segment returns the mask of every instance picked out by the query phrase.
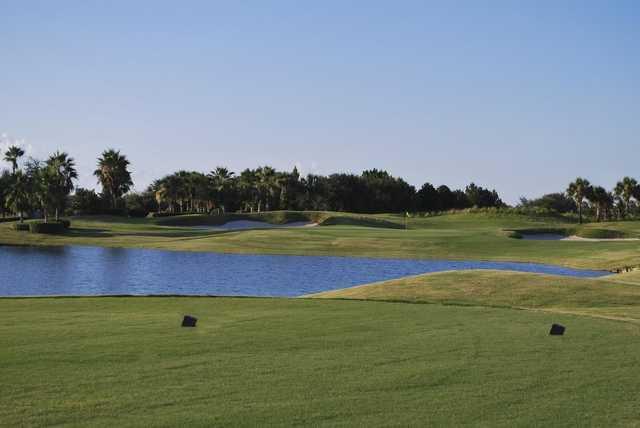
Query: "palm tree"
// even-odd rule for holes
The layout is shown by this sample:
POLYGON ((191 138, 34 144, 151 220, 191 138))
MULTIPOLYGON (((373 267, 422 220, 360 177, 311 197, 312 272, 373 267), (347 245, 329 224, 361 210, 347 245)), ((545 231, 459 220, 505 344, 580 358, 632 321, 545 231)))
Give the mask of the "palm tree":
POLYGON ((579 219, 579 223, 582 224, 582 206, 585 198, 590 194, 592 190, 591 185, 588 180, 578 177, 574 182, 570 183, 566 192, 574 201, 578 209, 579 219))
POLYGON ((239 189, 241 192, 242 203, 244 204, 244 211, 248 211, 253 212, 256 202, 259 198, 258 189, 258 180, 256 170, 246 169, 240 173, 238 181, 239 189))
POLYGON ((7 201, 8 194, 11 186, 12 177, 8 170, 3 170, 0 174, 0 209, 3 219, 6 215, 7 201))
POLYGON ((21 224, 24 220, 24 212, 30 208, 29 203, 29 196, 27 178, 22 171, 17 170, 13 175, 13 181, 7 196, 7 202, 13 211, 19 215, 21 224))
POLYGON ((624 203, 623 208, 621 211, 622 217, 625 217, 629 212, 630 204, 630 199, 638 193, 638 184, 636 180, 629 177, 625 177, 617 183, 614 189, 615 195, 624 203))
POLYGON ((118 200, 126 193, 128 192, 133 184, 128 167, 130 163, 125 156, 120 154, 120 152, 113 149, 110 149, 103 152, 98 159, 98 167, 94 172, 94 174, 103 188, 103 193, 109 198, 111 207, 116 209, 118 200))
POLYGON ((79 177, 75 168, 75 163, 73 158, 69 157, 67 153, 63 152, 55 152, 46 162, 46 168, 50 169, 45 176, 50 177, 48 185, 49 199, 53 202, 55 209, 55 220, 59 221, 59 209, 63 208, 67 197, 74 188, 73 181, 79 177))
POLYGON ((259 167, 256 173, 258 181, 256 183, 259 196, 258 205, 258 212, 260 212, 263 199, 264 199, 266 211, 269 211, 270 207, 270 200, 272 200, 278 187, 278 183, 276 179, 277 178, 275 169, 269 166, 259 167))
POLYGON ((4 160, 12 164, 12 173, 15 174, 18 166, 18 159, 24 155, 25 153, 23 149, 19 147, 14 145, 9 147, 5 154, 4 160))
POLYGON ((602 187, 597 185, 587 196, 587 198, 592 205, 596 207, 596 221, 600 222, 602 220, 607 218, 611 207, 613 203, 613 196, 602 187))
POLYGON ((216 167, 215 170, 211 171, 208 176, 210 180, 214 190, 217 194, 218 202, 221 208, 223 214, 225 211, 225 205, 227 201, 228 192, 231 184, 233 183, 234 173, 229 171, 226 167, 216 167))

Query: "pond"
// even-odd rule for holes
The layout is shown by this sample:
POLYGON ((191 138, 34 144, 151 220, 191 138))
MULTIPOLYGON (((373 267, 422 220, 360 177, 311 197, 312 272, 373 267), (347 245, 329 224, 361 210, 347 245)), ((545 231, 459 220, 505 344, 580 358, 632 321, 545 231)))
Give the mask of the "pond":
POLYGON ((485 269, 510 270, 582 277, 597 277, 609 272, 570 269, 558 266, 527 263, 470 261, 381 259, 351 257, 314 256, 256 255, 165 251, 146 249, 131 249, 76 246, 58 247, 0 247, 0 296, 67 295, 113 295, 128 294, 135 295, 158 294, 258 296, 296 296, 425 273, 452 270, 485 269))

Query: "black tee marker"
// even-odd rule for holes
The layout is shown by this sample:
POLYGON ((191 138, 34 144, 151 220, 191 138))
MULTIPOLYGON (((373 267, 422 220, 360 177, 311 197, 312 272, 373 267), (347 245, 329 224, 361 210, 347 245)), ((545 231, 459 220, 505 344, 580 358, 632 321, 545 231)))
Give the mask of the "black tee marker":
POLYGON ((187 315, 185 315, 182 322, 182 327, 196 327, 197 319, 197 318, 187 315))
POLYGON ((551 335, 563 335, 565 331, 565 327, 561 325, 557 324, 552 324, 551 329, 549 333, 551 335))

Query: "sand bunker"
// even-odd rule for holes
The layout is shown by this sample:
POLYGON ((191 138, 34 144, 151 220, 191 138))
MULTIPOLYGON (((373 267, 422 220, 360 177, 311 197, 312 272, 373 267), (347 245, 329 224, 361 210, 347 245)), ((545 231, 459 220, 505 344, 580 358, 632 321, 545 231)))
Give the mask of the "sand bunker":
POLYGON ((238 220, 234 221, 231 221, 221 225, 211 226, 195 226, 196 229, 205 230, 236 230, 259 229, 283 228, 316 227, 318 223, 298 221, 300 222, 292 222, 284 224, 273 224, 264 222, 249 220, 238 220))
POLYGON ((587 238, 581 237, 574 235, 568 237, 560 234, 546 233, 541 233, 539 234, 521 234, 521 239, 526 240, 554 241, 571 241, 594 242, 608 242, 631 241, 640 241, 640 238, 587 238))

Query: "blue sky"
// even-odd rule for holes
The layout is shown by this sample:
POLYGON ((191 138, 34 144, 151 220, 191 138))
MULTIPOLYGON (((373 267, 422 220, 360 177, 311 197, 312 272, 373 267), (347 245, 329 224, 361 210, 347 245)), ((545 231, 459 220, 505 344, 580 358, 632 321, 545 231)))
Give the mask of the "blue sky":
POLYGON ((21 141, 36 158, 61 148, 76 158, 83 186, 95 187, 92 173, 97 155, 108 146, 120 149, 131 159, 137 189, 141 190, 155 178, 178 169, 210 170, 221 164, 235 170, 267 164, 286 170, 296 165, 305 173, 358 172, 370 168, 383 168, 419 187, 424 181, 461 187, 471 181, 497 190, 512 204, 520 197, 564 190, 568 181, 580 175, 609 188, 623 175, 640 176, 640 1, 493 1, 489 2, 367 1, 240 1, 236 2, 190 1, 0 1, 0 133, 4 142, 21 141))

